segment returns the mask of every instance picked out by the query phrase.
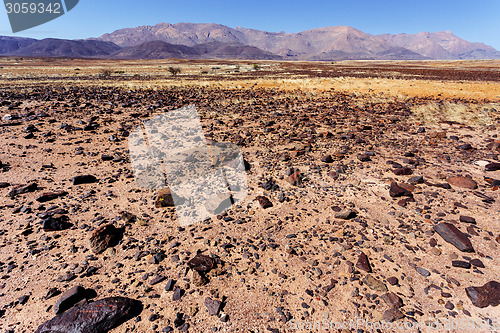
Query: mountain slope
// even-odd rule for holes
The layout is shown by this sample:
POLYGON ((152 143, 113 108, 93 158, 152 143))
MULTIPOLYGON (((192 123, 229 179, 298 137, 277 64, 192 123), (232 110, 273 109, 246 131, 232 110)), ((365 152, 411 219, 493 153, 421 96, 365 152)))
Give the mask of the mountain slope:
POLYGON ((92 57, 107 56, 115 52, 121 48, 114 43, 95 40, 69 40, 48 38, 50 39, 39 40, 8 54, 13 55, 18 55, 38 57, 92 57))
POLYGON ((477 43, 469 42, 454 35, 449 31, 432 33, 428 32, 423 32, 415 34, 380 35, 378 36, 392 45, 405 48, 433 59, 482 59, 489 58, 496 59, 500 58, 500 52, 489 46, 482 43, 477 43))
POLYGON ((211 42, 234 43, 239 43, 256 47, 262 50, 291 59, 308 60, 367 59, 461 59, 500 58, 500 53, 493 48, 481 43, 472 43, 455 36, 450 32, 443 32, 431 33, 425 32, 413 35, 404 34, 394 35, 371 35, 350 27, 345 26, 327 27, 309 30, 297 33, 289 33, 281 32, 277 33, 239 27, 233 29, 224 25, 208 23, 204 24, 184 23, 171 24, 161 23, 154 26, 146 26, 123 29, 101 36, 98 40, 109 41, 121 46, 129 46, 152 40, 160 40, 168 43, 192 46, 211 42))
POLYGON ((282 59, 278 56, 261 50, 257 48, 239 43, 230 43, 214 42, 199 44, 191 46, 172 44, 162 41, 151 41, 140 44, 136 46, 126 47, 112 54, 112 57, 123 59, 154 59, 177 58, 204 59, 214 59, 218 58, 229 59, 282 59))
POLYGON ((33 43, 37 41, 36 39, 26 38, 14 37, 4 36, 0 36, 0 54, 8 54, 16 51, 33 43))

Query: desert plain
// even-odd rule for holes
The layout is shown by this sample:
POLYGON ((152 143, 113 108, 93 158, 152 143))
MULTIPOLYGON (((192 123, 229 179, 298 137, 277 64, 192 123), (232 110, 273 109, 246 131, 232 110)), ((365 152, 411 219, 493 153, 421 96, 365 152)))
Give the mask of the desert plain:
POLYGON ((310 62, 219 60, 147 60, 49 59, 0 57, 0 332, 137 332, 399 332, 404 324, 409 332, 500 332, 500 78, 500 61, 358 61, 310 62), (128 134, 145 120, 187 105, 196 105, 207 140, 238 144, 244 156, 248 182, 248 197, 214 218, 185 227, 178 224, 174 207, 157 198, 163 194, 136 186, 128 149, 128 134), (102 304, 111 298, 124 304, 102 304), (75 322, 89 330, 77 330, 75 322))

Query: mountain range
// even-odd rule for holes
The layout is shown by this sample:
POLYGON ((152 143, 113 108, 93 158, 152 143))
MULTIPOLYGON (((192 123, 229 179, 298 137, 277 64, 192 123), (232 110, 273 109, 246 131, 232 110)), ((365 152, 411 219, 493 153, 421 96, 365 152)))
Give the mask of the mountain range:
POLYGON ((0 55, 32 56, 37 57, 64 57, 85 58, 90 57, 128 59, 160 59, 167 58, 206 59, 225 58, 229 59, 296 60, 341 60, 350 59, 379 60, 467 59, 500 59, 500 52, 490 46, 480 43, 469 42, 456 36, 449 31, 431 33, 371 35, 351 27, 341 26, 318 28, 297 33, 269 32, 239 27, 233 28, 218 24, 208 23, 179 23, 175 24, 161 23, 156 25, 122 29, 98 37, 81 40, 45 39, 41 40, 13 37, 0 37, 0 55))

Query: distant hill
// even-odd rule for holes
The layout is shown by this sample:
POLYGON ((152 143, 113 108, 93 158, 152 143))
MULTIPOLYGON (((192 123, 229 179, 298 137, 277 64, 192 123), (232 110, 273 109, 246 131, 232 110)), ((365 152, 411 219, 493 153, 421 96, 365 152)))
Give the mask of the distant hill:
POLYGON ((8 54, 11 55, 17 55, 37 57, 92 57, 107 56, 120 49, 115 43, 95 40, 74 40, 54 39, 50 38, 33 42, 28 45, 8 54))
POLYGON ((153 59, 176 58, 201 59, 215 59, 219 58, 232 59, 278 59, 282 58, 254 47, 237 43, 230 43, 214 42, 199 44, 191 46, 172 44, 162 41, 151 41, 140 44, 136 46, 126 47, 112 54, 111 57, 125 59, 153 59))
POLYGON ((38 41, 35 39, 28 38, 12 37, 4 36, 0 36, 0 54, 6 54, 14 52, 18 50, 31 44, 32 43, 38 41))
POLYGON ((98 37, 80 40, 46 39, 40 40, 12 37, 0 37, 0 55, 18 55, 40 57, 93 57, 135 59, 189 58, 198 59, 255 59, 270 60, 274 59, 295 60, 344 60, 348 59, 383 60, 463 59, 500 59, 500 52, 490 46, 481 43, 469 42, 454 35, 449 31, 444 32, 389 35, 391 34, 372 35, 348 26, 338 26, 313 29, 297 33, 269 32, 239 27, 234 28, 212 23, 179 23, 175 24, 161 23, 156 25, 122 29, 98 37))

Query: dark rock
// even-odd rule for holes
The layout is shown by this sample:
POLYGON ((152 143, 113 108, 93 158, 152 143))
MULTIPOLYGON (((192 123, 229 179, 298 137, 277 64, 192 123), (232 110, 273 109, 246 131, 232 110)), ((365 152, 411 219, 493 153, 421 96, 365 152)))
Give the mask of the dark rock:
POLYGON ((64 196, 68 194, 66 191, 58 191, 54 192, 47 192, 42 194, 35 199, 39 202, 45 202, 53 200, 59 197, 64 196))
POLYGON ((387 293, 381 296, 382 299, 389 307, 394 308, 399 308, 403 306, 403 303, 399 296, 392 292, 388 293, 387 293))
POLYGON ((159 275, 157 276, 150 281, 150 284, 153 285, 160 283, 165 280, 166 280, 166 277, 162 275, 159 275))
POLYGON ((476 220, 472 217, 464 216, 460 216, 459 221, 460 219, 460 222, 470 223, 472 224, 476 224, 476 220))
POLYGON ((480 308, 484 308, 490 305, 494 307, 498 306, 500 303, 500 283, 495 281, 491 281, 480 287, 470 287, 466 288, 466 292, 468 296, 472 302, 475 306, 480 308))
POLYGON ((175 301, 181 300, 179 299, 183 296, 183 292, 184 293, 182 289, 178 287, 176 287, 172 296, 172 300, 175 301))
POLYGON ((365 154, 360 154, 356 157, 362 162, 367 162, 371 161, 371 159, 369 155, 365 154))
POLYGON ((486 268, 485 267, 483 263, 480 259, 472 259, 471 261, 470 259, 470 264, 476 267, 482 268, 486 268))
POLYGON ((256 200, 258 200, 261 206, 261 207, 265 209, 273 206, 272 202, 266 197, 264 196, 258 196, 257 195, 256 200))
POLYGON ((427 270, 421 267, 417 267, 416 270, 418 273, 424 277, 426 277, 430 276, 431 273, 427 270))
POLYGON ((490 163, 485 166, 485 171, 495 171, 500 170, 500 163, 494 162, 495 163, 490 163))
POLYGON ((85 298, 86 294, 86 289, 81 286, 76 286, 64 292, 60 297, 54 306, 54 310, 55 314, 59 314, 69 309, 85 298))
POLYGON ((453 260, 452 262, 452 266, 455 267, 463 268, 467 269, 471 268, 471 264, 470 263, 465 261, 453 260))
POLYGON ((383 317, 382 319, 387 322, 391 322, 404 318, 404 314, 396 308, 392 308, 384 312, 383 317))
POLYGON ((96 229, 91 233, 90 238, 90 246, 93 252, 97 254, 101 253, 107 249, 108 247, 112 247, 117 245, 121 238, 122 232, 113 225, 112 224, 108 224, 100 227, 96 229))
POLYGON ((194 270, 201 272, 207 272, 211 270, 214 266, 215 262, 214 259, 206 255, 201 254, 197 254, 195 257, 188 261, 187 266, 188 264, 188 267, 194 270))
POLYGON ((387 277, 387 281, 390 285, 394 285, 393 286, 398 284, 399 282, 397 278, 395 277, 389 277, 388 279, 387 277))
POLYGON ((424 179, 423 176, 415 176, 408 179, 408 183, 413 185, 420 184, 424 183, 424 179))
POLYGON ((56 296, 60 294, 61 292, 56 288, 51 288, 47 293, 45 297, 46 300, 56 296))
POLYGON ((458 249, 463 252, 475 252, 470 241, 464 233, 459 230, 453 225, 449 223, 441 223, 433 227, 433 228, 444 240, 453 245, 458 249))
POLYGON ((393 173, 396 175, 411 175, 413 174, 413 170, 407 167, 401 167, 403 168, 398 168, 393 170, 393 173))
POLYGON ((68 229, 72 227, 72 224, 68 222, 69 218, 66 215, 56 214, 52 216, 50 216, 42 220, 43 226, 43 230, 46 232, 55 231, 59 231, 68 229))
POLYGON ((210 297, 207 297, 204 302, 204 303, 208 310, 210 316, 216 315, 219 313, 220 309, 222 303, 220 301, 211 299, 210 297))
POLYGON ((165 290, 168 291, 172 291, 173 289, 173 285, 174 287, 175 281, 173 279, 169 279, 166 284, 165 286, 165 290))
POLYGON ((328 155, 324 156, 321 160, 322 162, 327 163, 333 163, 334 161, 331 155, 328 155))
POLYGON ((356 265, 356 267, 369 273, 371 273, 371 267, 369 263, 368 258, 365 253, 361 252, 361 253, 358 258, 356 265))
POLYGON ((395 182, 391 182, 390 187, 389 193, 391 197, 411 196, 412 196, 411 192, 404 188, 400 186, 395 182))
POLYGON ((6 188, 10 186, 10 183, 4 182, 0 182, 0 188, 6 188))
POLYGON ((465 144, 464 144, 457 146, 457 149, 462 150, 470 150, 474 148, 470 145, 472 144, 467 144, 469 143, 465 144))
POLYGON ((62 275, 57 278, 56 279, 57 282, 67 282, 72 280, 76 278, 76 275, 74 273, 70 272, 67 273, 62 275))
POLYGON ((91 175, 81 175, 71 178, 70 180, 74 186, 75 185, 86 184, 93 183, 97 182, 97 178, 95 176, 91 175))
POLYGON ((39 326, 35 333, 91 333, 106 332, 116 327, 140 313, 142 305, 137 301, 122 297, 112 297, 103 299, 90 303, 74 307, 70 309, 39 326))
POLYGON ((156 208, 169 207, 174 207, 175 205, 173 197, 170 189, 169 188, 166 188, 159 190, 156 196, 155 201, 155 206, 156 208))
POLYGON ((12 198, 15 197, 20 194, 23 194, 36 191, 38 189, 38 185, 36 183, 32 183, 30 184, 24 185, 20 185, 16 186, 9 191, 7 195, 8 196, 12 198))

